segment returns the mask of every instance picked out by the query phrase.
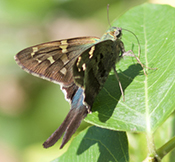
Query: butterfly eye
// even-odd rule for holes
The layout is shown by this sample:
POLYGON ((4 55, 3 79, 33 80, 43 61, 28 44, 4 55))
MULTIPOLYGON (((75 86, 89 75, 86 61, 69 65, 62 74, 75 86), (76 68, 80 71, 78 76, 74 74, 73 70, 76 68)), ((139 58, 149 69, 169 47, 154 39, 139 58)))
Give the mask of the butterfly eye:
POLYGON ((122 34, 122 29, 120 28, 118 28, 116 29, 114 34, 116 38, 121 38, 122 34))

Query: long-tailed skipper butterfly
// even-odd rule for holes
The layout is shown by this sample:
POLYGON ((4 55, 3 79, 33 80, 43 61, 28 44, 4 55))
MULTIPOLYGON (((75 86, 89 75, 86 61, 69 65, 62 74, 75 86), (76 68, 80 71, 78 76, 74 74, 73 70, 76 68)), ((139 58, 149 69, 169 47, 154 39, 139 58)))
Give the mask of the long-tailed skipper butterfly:
POLYGON ((124 55, 134 56, 141 65, 143 66, 140 62, 138 57, 135 56, 131 51, 125 52, 124 45, 122 41, 121 42, 122 29, 117 27, 111 27, 102 37, 101 39, 97 37, 81 37, 61 40, 44 43, 29 47, 19 52, 15 57, 15 59, 18 65, 27 72, 44 79, 60 84, 61 88, 63 91, 67 100, 69 100, 71 107, 69 112, 65 119, 58 129, 44 142, 43 146, 47 148, 55 144, 62 135, 64 133, 63 141, 60 147, 61 148, 65 145, 74 133, 79 126, 81 122, 91 111, 92 106, 95 98, 99 92, 102 88, 107 78, 109 73, 113 68, 116 73, 115 65, 124 55))

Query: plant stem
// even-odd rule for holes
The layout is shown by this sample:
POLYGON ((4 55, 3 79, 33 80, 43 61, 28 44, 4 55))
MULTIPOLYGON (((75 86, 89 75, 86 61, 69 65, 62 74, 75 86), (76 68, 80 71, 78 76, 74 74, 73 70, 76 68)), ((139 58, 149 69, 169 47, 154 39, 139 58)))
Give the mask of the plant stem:
POLYGON ((174 137, 170 140, 157 150, 157 155, 162 159, 165 155, 171 151, 173 151, 171 150, 175 148, 175 137, 174 137))
POLYGON ((154 141, 152 133, 148 133, 147 136, 147 140, 148 154, 147 158, 142 162, 160 162, 161 160, 161 159, 157 153, 155 148, 154 141))
POLYGON ((156 151, 154 143, 153 135, 150 133, 148 134, 147 135, 147 143, 148 151, 148 155, 156 155, 156 151))

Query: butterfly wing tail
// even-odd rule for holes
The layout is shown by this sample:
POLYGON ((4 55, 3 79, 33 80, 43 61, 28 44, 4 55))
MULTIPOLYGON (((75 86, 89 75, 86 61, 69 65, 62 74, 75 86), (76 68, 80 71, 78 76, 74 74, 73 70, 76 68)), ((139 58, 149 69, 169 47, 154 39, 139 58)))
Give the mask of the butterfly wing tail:
POLYGON ((71 108, 69 112, 65 119, 59 128, 43 143, 44 148, 47 148, 55 144, 61 137, 64 132, 65 132, 62 143, 60 149, 64 146, 75 132, 76 130, 79 126, 82 120, 83 119, 87 116, 88 112, 88 108, 89 109, 91 108, 86 106, 83 104, 84 97, 83 92, 84 94, 83 89, 79 88, 74 96, 72 100, 71 107, 71 108))
POLYGON ((60 149, 63 148, 63 147, 68 141, 75 132, 76 130, 79 126, 81 122, 86 116, 88 112, 87 113, 87 108, 83 105, 79 108, 81 109, 71 109, 68 114, 67 116, 63 122, 57 130, 43 143, 44 148, 46 148, 50 147, 56 143, 61 137, 64 132, 65 132, 62 143, 60 149))
POLYGON ((63 122, 57 130, 43 143, 44 148, 46 148, 50 147, 56 143, 61 137, 62 135, 65 131, 67 127, 71 121, 72 115, 72 109, 71 109, 63 122))
MULTIPOLYGON (((66 129, 63 139, 62 143, 60 147, 60 149, 63 148, 64 145, 68 142, 71 137, 75 132, 81 123, 82 120, 86 117, 88 113, 87 109, 83 104, 78 111, 79 112, 76 112, 72 119, 71 120, 71 121, 67 128, 66 129)), ((78 110, 76 110, 74 110, 76 111, 78 110)))

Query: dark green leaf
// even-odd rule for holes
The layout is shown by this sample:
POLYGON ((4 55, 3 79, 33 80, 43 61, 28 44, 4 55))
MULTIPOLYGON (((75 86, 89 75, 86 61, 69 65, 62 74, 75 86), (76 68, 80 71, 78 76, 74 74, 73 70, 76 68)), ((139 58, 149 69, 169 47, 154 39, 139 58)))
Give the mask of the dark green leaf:
POLYGON ((52 162, 70 162, 76 161, 90 162, 88 161, 95 162, 127 162, 129 161, 128 152, 128 146, 126 134, 123 132, 119 132, 106 129, 103 129, 98 127, 92 126, 82 132, 74 138, 67 152, 57 159, 52 162))

